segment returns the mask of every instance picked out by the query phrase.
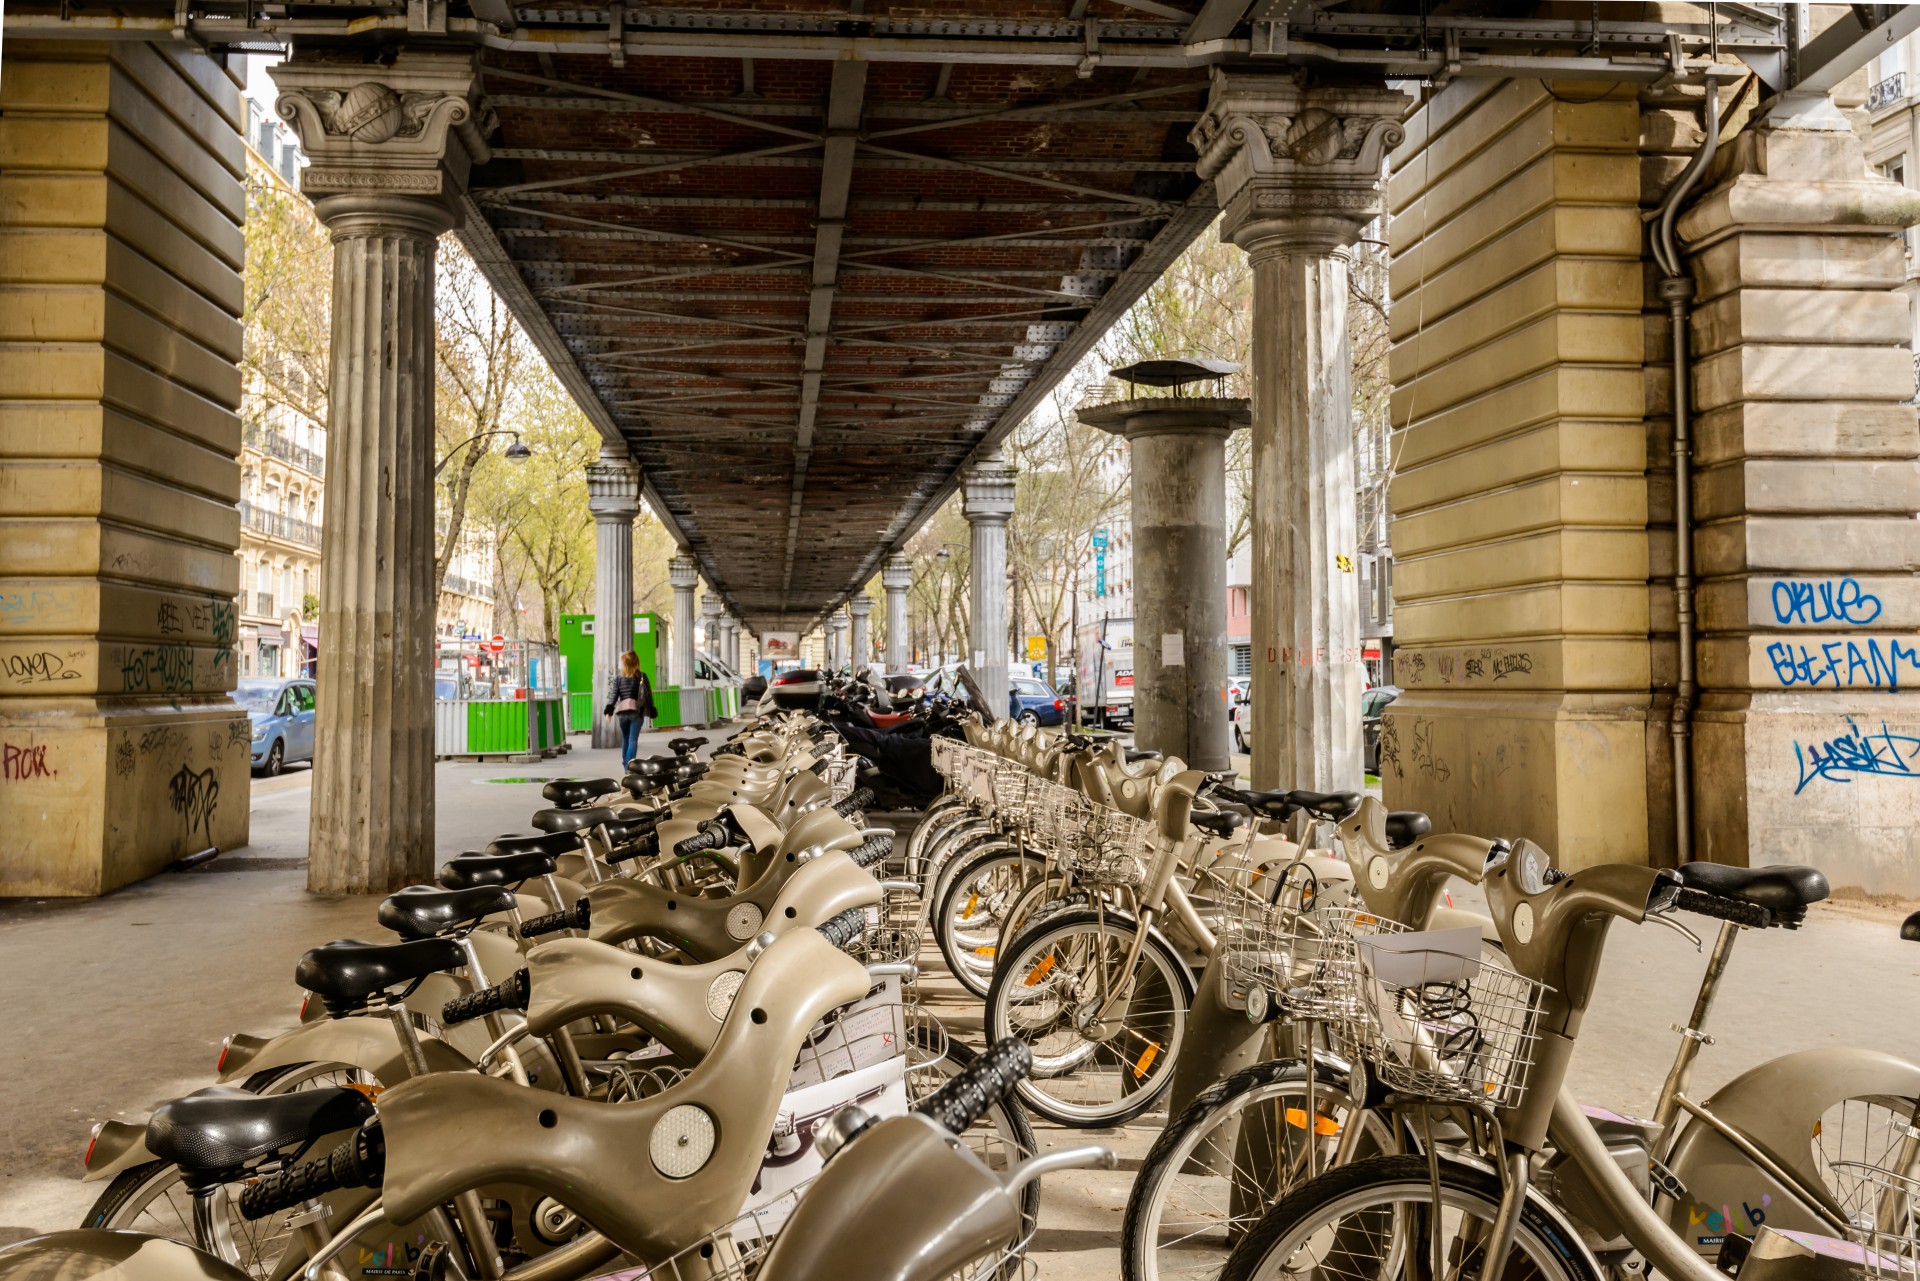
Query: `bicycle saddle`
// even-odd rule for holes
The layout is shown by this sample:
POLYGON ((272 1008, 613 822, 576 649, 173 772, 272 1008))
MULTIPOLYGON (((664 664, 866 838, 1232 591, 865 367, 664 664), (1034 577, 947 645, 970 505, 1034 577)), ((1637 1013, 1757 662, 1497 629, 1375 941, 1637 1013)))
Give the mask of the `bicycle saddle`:
POLYGON ((681 737, 670 740, 667 746, 673 752, 684 755, 698 749, 708 743, 708 738, 704 736, 697 737, 681 737))
POLYGON ((464 854, 441 865, 436 879, 441 886, 455 890, 494 885, 516 886, 529 879, 554 873, 557 865, 554 856, 532 851, 497 855, 479 854, 464 854))
POLYGON ((536 811, 531 824, 542 831, 550 833, 574 832, 599 825, 613 819, 612 811, 606 807, 596 806, 582 809, 570 809, 550 808, 536 811))
POLYGON ((1415 811, 1392 811, 1387 814, 1384 821, 1384 829, 1391 848, 1396 849, 1404 848, 1430 832, 1432 824, 1428 815, 1415 811))
POLYGON ((307 951, 296 965, 295 984, 321 997, 329 1011, 339 1013, 362 1004, 371 996, 390 987, 463 966, 467 962, 463 950, 452 939, 426 938, 395 944, 371 944, 348 941, 330 943, 307 951))
POLYGON ((1685 887, 1764 908, 1771 912, 1777 925, 1796 926, 1804 919, 1807 905, 1827 899, 1830 891, 1826 876, 1815 868, 1795 865, 1774 865, 1756 868, 1742 868, 1696 860, 1680 866, 1678 870, 1685 887))
POLYGON ((282 1095, 262 1096, 228 1086, 213 1086, 163 1104, 150 1117, 146 1133, 146 1147, 156 1157, 179 1164, 191 1185, 195 1175, 230 1171, 279 1148, 355 1128, 375 1113, 374 1103, 364 1092, 344 1087, 301 1090, 282 1095))
POLYGON ((610 778, 592 779, 560 779, 547 783, 542 790, 543 797, 561 808, 576 808, 596 797, 620 790, 619 783, 610 778))
POLYGON ((410 886, 384 899, 378 907, 376 918, 381 925, 408 939, 430 939, 446 930, 476 923, 486 916, 515 909, 517 899, 511 890, 501 884, 459 889, 442 889, 429 886, 410 886))
POLYGON ((491 856, 534 853, 555 857, 580 851, 583 846, 582 839, 575 834, 566 832, 536 834, 505 834, 489 842, 482 853, 491 856))

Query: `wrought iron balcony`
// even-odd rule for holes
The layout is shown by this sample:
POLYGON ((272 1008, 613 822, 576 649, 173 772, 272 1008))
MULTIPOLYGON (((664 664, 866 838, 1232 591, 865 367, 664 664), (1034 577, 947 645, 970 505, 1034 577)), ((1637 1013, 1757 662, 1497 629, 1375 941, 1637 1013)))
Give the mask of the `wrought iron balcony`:
POLYGON ((272 457, 279 459, 324 479, 324 459, 319 453, 299 445, 283 433, 269 430, 256 425, 250 425, 245 429, 244 440, 246 445, 272 457))
POLYGON ((491 585, 449 573, 443 581, 443 592, 456 594, 491 601, 494 595, 491 585))
POLYGON ((321 528, 305 520, 258 508, 243 500, 239 505, 244 527, 266 536, 308 547, 319 548, 321 544, 321 528))
POLYGON ((1876 111, 1904 100, 1907 95, 1904 70, 1889 76, 1876 83, 1870 90, 1868 98, 1868 107, 1870 111, 1876 111))

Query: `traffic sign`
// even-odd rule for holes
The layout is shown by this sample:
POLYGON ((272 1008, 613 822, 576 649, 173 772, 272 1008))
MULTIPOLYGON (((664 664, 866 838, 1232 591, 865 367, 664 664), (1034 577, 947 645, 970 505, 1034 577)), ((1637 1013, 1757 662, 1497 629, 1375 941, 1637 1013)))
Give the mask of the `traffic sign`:
POLYGON ((502 653, 506 646, 506 638, 501 634, 495 634, 485 645, 486 649, 495 654, 502 653))
POLYGON ((1094 530, 1092 534, 1092 546, 1096 549, 1106 548, 1109 544, 1109 532, 1107 528, 1103 527, 1094 530))

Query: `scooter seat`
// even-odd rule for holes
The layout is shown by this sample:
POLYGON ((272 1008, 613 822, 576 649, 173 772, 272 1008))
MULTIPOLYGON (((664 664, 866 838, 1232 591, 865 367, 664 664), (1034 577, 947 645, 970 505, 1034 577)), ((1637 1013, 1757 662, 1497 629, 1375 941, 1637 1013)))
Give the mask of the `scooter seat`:
POLYGON ((565 832, 534 834, 513 834, 503 835, 489 842, 483 853, 491 856, 511 854, 535 853, 554 857, 577 852, 583 848, 583 841, 577 834, 565 832))
POLYGON ((604 807, 596 806, 582 809, 562 809, 554 808, 538 810, 532 818, 533 826, 545 832, 553 833, 574 832, 600 825, 612 819, 612 811, 604 807))
POLYGON ((558 865, 553 855, 530 852, 493 855, 468 853, 451 860, 440 868, 437 877, 439 884, 448 889, 464 889, 495 885, 516 886, 529 879, 552 874, 558 865))
POLYGON ((543 797, 561 808, 578 808, 594 798, 618 791, 620 785, 616 780, 609 778, 592 779, 560 779, 547 783, 542 790, 543 797))
POLYGON ((278 1095, 262 1096, 229 1086, 214 1086, 164 1104, 152 1114, 146 1129, 146 1147, 157 1158, 177 1164, 193 1184, 195 1174, 216 1174, 234 1170, 257 1158, 293 1144, 305 1143, 339 1131, 354 1129, 376 1113, 368 1094, 345 1087, 306 1089, 278 1095))
POLYGON ((1804 919, 1807 906, 1829 897, 1830 889, 1826 876, 1815 868, 1793 865, 1776 865, 1754 868, 1744 868, 1701 861, 1680 865, 1678 872, 1686 888, 1762 907, 1772 913, 1776 924, 1793 925, 1804 919))
POLYGON ((463 949, 451 939, 427 938, 393 944, 371 944, 343 941, 324 945, 304 953, 296 967, 295 980, 300 987, 321 997, 329 1011, 342 1012, 362 1005, 370 996, 391 987, 464 966, 466 959, 463 949))
POLYGON ((407 939, 430 939, 445 931, 474 923, 490 915, 511 910, 517 905, 514 893, 503 885, 484 885, 471 888, 443 889, 430 886, 410 886, 388 897, 378 906, 377 919, 380 924, 407 939))
POLYGON ((1396 811, 1388 813, 1384 821, 1384 831, 1391 847, 1395 849, 1402 849, 1416 841, 1431 830, 1431 820, 1425 813, 1414 811, 1396 811))

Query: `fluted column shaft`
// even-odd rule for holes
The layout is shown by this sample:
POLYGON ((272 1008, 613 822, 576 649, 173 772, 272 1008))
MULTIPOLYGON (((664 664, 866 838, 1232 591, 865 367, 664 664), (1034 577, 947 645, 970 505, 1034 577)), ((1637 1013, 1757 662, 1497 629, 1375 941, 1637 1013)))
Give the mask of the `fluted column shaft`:
POLYGON ((1015 472, 996 449, 980 457, 967 471, 964 481, 963 513, 970 526, 970 667, 993 719, 1005 718, 1009 709, 1007 567, 1006 526, 1014 511, 1015 472))
POLYGON ((591 742, 595 748, 615 748, 623 745, 618 724, 602 715, 614 677, 620 674, 620 657, 633 648, 633 524, 639 509, 639 474, 622 446, 604 444, 598 461, 588 467, 589 507, 596 521, 594 668, 591 742))
POLYGON ((908 605, 908 593, 911 583, 911 567, 904 555, 895 552, 883 570, 883 583, 886 593, 887 627, 885 665, 890 674, 904 671, 910 663, 910 649, 908 605))
POLYGON ((694 592, 698 581, 698 563, 689 555, 681 554, 669 561, 669 581, 673 591, 673 614, 670 644, 672 682, 677 686, 688 687, 694 682, 695 616, 694 592))
POLYGON ((856 669, 871 663, 872 659, 869 630, 872 599, 862 593, 849 600, 848 609, 851 620, 850 662, 856 669))
POLYGON ((321 559, 321 635, 328 640, 318 676, 308 886, 315 893, 386 892, 429 877, 434 863, 432 672, 434 652, 434 270, 437 236, 455 223, 449 208, 437 201, 393 196, 336 196, 315 202, 334 244, 329 441, 326 478, 328 505, 321 559))

